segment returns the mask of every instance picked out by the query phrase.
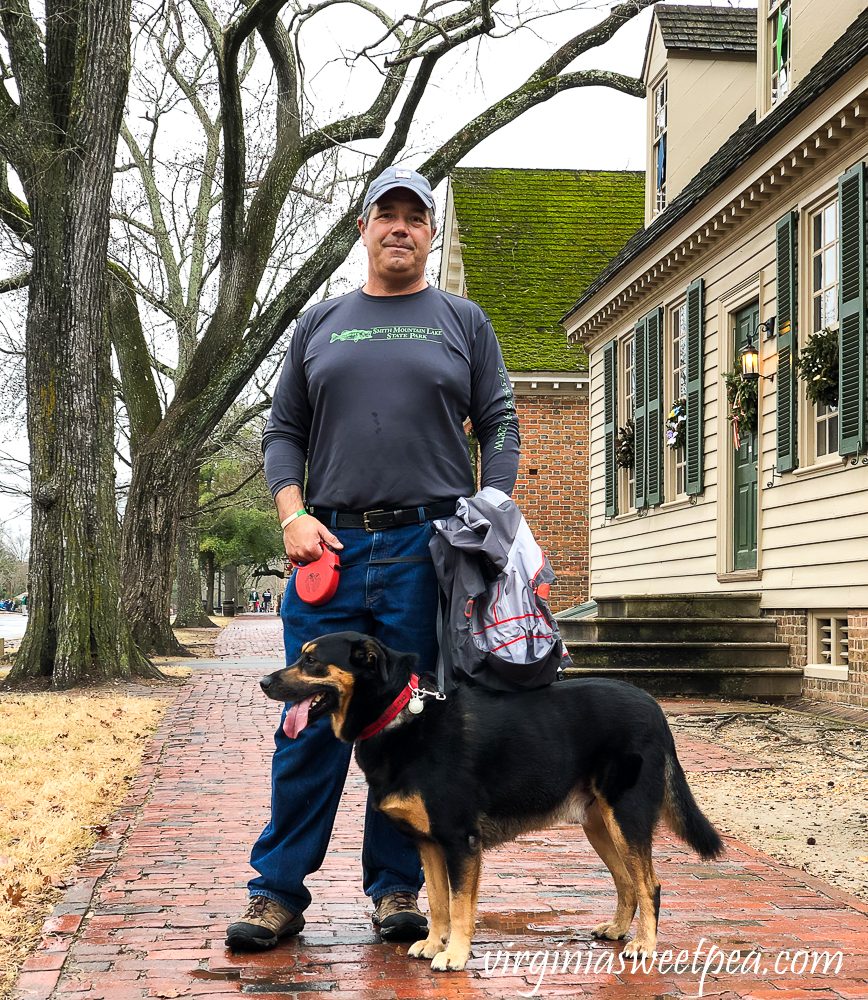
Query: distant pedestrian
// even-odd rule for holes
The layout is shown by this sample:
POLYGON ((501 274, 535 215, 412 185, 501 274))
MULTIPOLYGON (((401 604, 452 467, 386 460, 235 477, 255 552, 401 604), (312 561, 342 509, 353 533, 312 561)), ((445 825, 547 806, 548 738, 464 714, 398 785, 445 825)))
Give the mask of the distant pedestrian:
POLYGON ((250 593, 249 598, 249 602, 250 610, 254 611, 254 612, 258 611, 259 603, 259 596, 257 590, 253 589, 250 593))
POLYGON ((266 589, 262 594, 262 608, 263 612, 267 613, 270 611, 272 596, 270 589, 266 589))

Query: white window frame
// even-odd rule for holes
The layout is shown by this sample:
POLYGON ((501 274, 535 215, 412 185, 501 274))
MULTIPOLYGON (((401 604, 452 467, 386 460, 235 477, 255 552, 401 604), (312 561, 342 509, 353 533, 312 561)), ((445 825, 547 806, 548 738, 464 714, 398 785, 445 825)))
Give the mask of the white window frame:
MULTIPOLYGON (((618 381, 619 393, 617 430, 625 426, 628 419, 635 419, 635 346, 633 330, 620 341, 618 353, 619 363, 618 381), (628 357, 631 363, 628 367, 628 357)), ((618 468, 619 511, 625 514, 635 514, 635 463, 632 469, 618 468)))
POLYGON ((665 411, 663 417, 664 424, 665 474, 665 488, 668 502, 687 499, 686 445, 677 450, 668 447, 665 440, 665 426, 674 403, 678 396, 675 383, 675 377, 679 359, 676 356, 676 343, 675 332, 679 317, 683 316, 682 336, 683 340, 683 364, 680 368, 683 372, 684 393, 686 397, 687 363, 686 296, 674 302, 666 311, 666 318, 664 348, 664 401, 665 411), (678 490, 678 470, 682 470, 682 490, 678 490))
POLYGON ((651 89, 651 148, 650 153, 652 182, 650 186, 651 194, 651 218, 655 217, 663 211, 667 204, 667 183, 669 162, 668 131, 668 107, 669 99, 668 76, 664 75, 651 89), (664 177, 662 188, 658 186, 658 156, 661 143, 663 147, 664 177), (658 108, 658 95, 662 92, 662 113, 663 121, 661 126, 658 108))
MULTIPOLYGON (((769 70, 767 74, 768 86, 768 107, 772 108, 785 98, 793 90, 792 67, 793 46, 792 41, 793 17, 793 7, 792 0, 769 0, 769 9, 767 19, 767 31, 769 62, 769 70), (789 21, 788 36, 788 49, 787 58, 783 64, 785 82, 781 91, 775 96, 775 79, 778 74, 775 55, 777 47, 777 23, 780 12, 785 6, 788 10, 789 21)), ((780 79, 778 75, 778 86, 781 90, 780 79)))
MULTIPOLYGON (((838 200, 837 185, 825 190, 800 207, 799 248, 799 273, 805 277, 799 283, 799 343, 800 349, 814 332, 814 270, 813 227, 816 216, 838 200)), ((840 458, 836 443, 834 450, 824 455, 817 456, 817 432, 819 422, 828 421, 828 414, 818 415, 817 407, 809 401, 803 380, 798 378, 799 404, 799 436, 800 468, 795 471, 796 475, 808 473, 814 468, 822 468, 840 463, 840 458)), ((840 221, 839 208, 836 217, 834 243, 827 245, 835 247, 836 287, 840 278, 839 240, 840 221)), ((835 321, 829 325, 837 330, 837 293, 835 299, 835 321)))

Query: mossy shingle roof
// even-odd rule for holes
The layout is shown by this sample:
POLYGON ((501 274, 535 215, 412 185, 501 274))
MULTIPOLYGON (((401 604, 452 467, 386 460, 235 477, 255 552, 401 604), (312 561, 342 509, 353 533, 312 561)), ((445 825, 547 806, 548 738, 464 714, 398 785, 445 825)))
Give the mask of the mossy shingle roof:
POLYGON ((510 371, 569 371, 585 367, 585 352, 569 345, 559 319, 640 226, 644 215, 644 172, 477 168, 456 168, 451 175, 468 294, 489 313, 510 371))
POLYGON ((655 8, 655 14, 666 49, 704 50, 755 53, 757 42, 757 10, 720 7, 700 7, 680 5, 658 4, 655 8))

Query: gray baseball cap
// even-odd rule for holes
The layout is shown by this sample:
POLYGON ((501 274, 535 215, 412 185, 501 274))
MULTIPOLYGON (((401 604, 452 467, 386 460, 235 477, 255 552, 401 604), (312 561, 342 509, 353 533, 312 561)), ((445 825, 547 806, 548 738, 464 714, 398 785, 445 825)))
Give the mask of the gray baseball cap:
POLYGON ((431 188, 427 179, 416 171, 407 168, 391 166, 382 172, 370 185, 364 199, 362 212, 366 212, 370 205, 380 200, 388 191, 398 188, 408 189, 417 195, 424 204, 431 210, 432 214, 436 212, 436 207, 431 188))

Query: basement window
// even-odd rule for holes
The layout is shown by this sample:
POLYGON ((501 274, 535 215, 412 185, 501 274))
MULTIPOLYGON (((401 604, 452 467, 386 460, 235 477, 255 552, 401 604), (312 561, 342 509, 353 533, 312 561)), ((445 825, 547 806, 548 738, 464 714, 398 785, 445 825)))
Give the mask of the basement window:
POLYGON ((831 680, 847 680, 849 673, 849 617, 847 611, 820 611, 809 614, 808 645, 808 664, 805 668, 805 676, 831 680))

